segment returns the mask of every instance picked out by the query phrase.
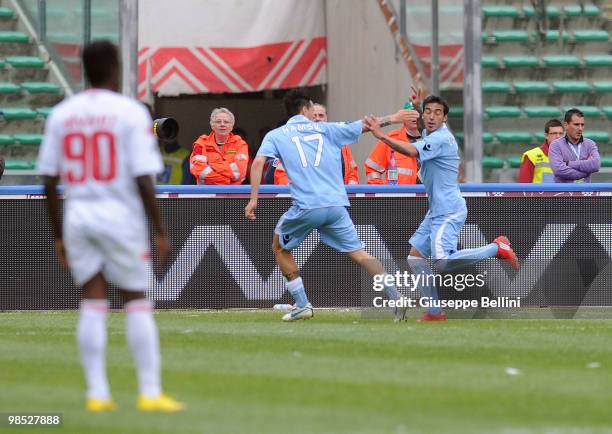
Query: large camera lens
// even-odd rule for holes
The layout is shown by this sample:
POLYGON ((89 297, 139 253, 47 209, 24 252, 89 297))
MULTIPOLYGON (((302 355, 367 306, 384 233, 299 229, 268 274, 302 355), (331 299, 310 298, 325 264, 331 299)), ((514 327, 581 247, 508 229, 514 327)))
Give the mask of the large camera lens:
POLYGON ((172 140, 176 139, 179 131, 179 127, 178 123, 175 119, 171 118, 162 118, 154 120, 153 125, 153 129, 154 133, 159 139, 164 140, 172 140))

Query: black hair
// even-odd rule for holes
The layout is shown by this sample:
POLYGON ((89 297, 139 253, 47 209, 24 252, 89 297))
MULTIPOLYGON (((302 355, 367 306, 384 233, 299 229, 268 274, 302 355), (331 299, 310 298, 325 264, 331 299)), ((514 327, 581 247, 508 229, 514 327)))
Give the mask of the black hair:
POLYGON ((430 95, 424 100, 422 104, 422 108, 423 112, 425 111, 425 107, 429 104, 433 103, 437 103, 443 106, 444 110, 444 115, 448 115, 449 111, 449 106, 447 102, 442 98, 439 96, 434 95, 430 95))
POLYGON ((545 133, 548 133, 550 129, 550 128, 557 127, 563 127, 563 124, 557 119, 552 119, 545 123, 544 129, 545 133))
POLYGON ((82 54, 82 59, 86 77, 93 87, 97 87, 106 84, 113 78, 113 74, 117 74, 119 69, 119 51, 116 45, 108 40, 96 40, 83 47, 82 54))
POLYGON ((284 96, 283 100, 286 112, 289 117, 299 114, 304 106, 309 107, 312 103, 311 98, 303 91, 299 89, 290 89, 284 96))
POLYGON ((583 112, 580 110, 576 108, 572 108, 566 112, 564 116, 564 122, 569 123, 574 115, 576 115, 583 118, 585 117, 583 112))

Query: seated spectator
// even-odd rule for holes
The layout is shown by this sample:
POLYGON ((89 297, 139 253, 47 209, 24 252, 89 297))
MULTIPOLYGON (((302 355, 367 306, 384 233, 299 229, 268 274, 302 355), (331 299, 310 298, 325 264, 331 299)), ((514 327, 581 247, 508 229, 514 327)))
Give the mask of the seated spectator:
POLYGON ((600 159, 597 144, 593 141, 583 136, 585 124, 584 114, 579 110, 574 108, 569 110, 565 113, 563 125, 566 131, 566 135, 553 141, 550 145, 549 152, 550 163, 554 174, 554 182, 565 183, 573 182, 577 183, 586 182, 591 182, 591 174, 599 171, 600 167, 600 159))
POLYGON ((227 108, 216 108, 211 112, 210 123, 213 132, 208 135, 201 135, 194 144, 190 159, 190 171, 196 177, 198 184, 215 185, 239 185, 245 179, 249 160, 247 143, 239 136, 232 133, 235 122, 234 116, 227 108))
MULTIPOLYGON (((416 158, 401 154, 396 152, 382 141, 377 142, 364 165, 368 184, 417 184, 418 163, 416 158), (389 169, 394 159, 397 173, 389 173, 389 169), (391 175, 391 182, 389 182, 389 175, 391 175)), ((405 123, 403 127, 389 132, 388 136, 394 139, 404 141, 413 142, 419 139, 421 135, 418 129, 417 120, 410 123, 405 123)))
POLYGON ((0 179, 1 179, 4 172, 5 164, 4 158, 2 157, 0 157, 0 179))
POLYGON ((533 183, 554 182, 554 177, 550 164, 549 157, 549 147, 551 142, 565 135, 563 125, 558 119, 551 119, 545 125, 544 143, 540 146, 532 149, 522 154, 518 180, 519 183, 533 183))
MULTIPOLYGON (((358 166, 354 160, 351 153, 349 144, 342 146, 341 153, 341 168, 344 180, 344 184, 359 184, 359 179, 358 166)), ((285 170, 280 160, 275 160, 271 163, 269 171, 273 171, 273 180, 275 185, 285 185, 289 183, 289 180, 285 170)), ((313 110, 314 122, 328 122, 326 107, 321 104, 315 103, 313 106, 313 110)), ((269 179, 270 174, 268 174, 265 179, 269 179)))

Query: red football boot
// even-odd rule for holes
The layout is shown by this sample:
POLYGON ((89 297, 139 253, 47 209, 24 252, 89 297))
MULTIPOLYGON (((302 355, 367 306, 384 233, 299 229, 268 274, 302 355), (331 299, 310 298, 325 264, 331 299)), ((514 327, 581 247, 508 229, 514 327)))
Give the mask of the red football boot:
POLYGON ((447 319, 446 315, 443 311, 439 314, 431 314, 427 312, 418 320, 418 322, 439 321, 446 321, 447 319))
POLYGON ((517 257, 510 245, 510 241, 504 236, 498 236, 494 241, 498 246, 498 251, 496 257, 500 259, 508 261, 515 270, 519 270, 520 265, 517 257))

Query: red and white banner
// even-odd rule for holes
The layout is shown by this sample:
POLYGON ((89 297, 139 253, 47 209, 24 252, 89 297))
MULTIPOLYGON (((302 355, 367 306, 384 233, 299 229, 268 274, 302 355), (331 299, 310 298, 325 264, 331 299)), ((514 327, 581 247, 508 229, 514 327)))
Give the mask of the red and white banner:
POLYGON ((146 99, 153 92, 163 96, 208 93, 237 93, 322 84, 326 82, 326 44, 323 0, 204 0, 197 2, 188 0, 160 1, 141 1, 139 5, 139 97, 146 99))

